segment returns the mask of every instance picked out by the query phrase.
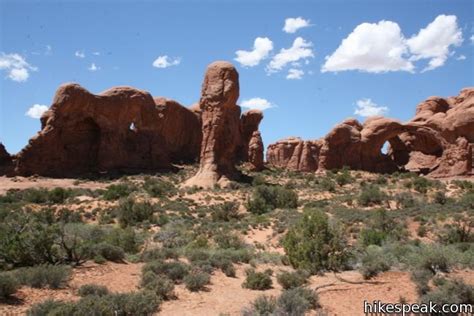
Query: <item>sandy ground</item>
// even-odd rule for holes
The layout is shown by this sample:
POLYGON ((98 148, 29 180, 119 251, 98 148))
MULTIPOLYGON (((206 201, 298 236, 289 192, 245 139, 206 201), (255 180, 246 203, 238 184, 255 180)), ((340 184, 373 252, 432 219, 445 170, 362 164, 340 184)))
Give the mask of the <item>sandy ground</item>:
POLYGON ((46 188, 50 189, 58 187, 69 188, 98 189, 104 189, 112 183, 108 182, 84 181, 84 180, 77 181, 77 179, 60 179, 37 177, 39 178, 29 177, 12 177, 0 176, 0 194, 3 194, 10 189, 21 189, 21 190, 29 188, 46 188))

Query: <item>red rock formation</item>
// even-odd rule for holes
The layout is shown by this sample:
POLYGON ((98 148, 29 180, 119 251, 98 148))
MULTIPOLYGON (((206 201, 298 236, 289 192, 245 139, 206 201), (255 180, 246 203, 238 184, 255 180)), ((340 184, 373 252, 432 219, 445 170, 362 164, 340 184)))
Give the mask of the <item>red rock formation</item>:
POLYGON ((243 113, 241 117, 241 132, 242 137, 241 146, 239 150, 239 157, 238 157, 240 161, 247 161, 249 158, 248 154, 249 152, 249 144, 253 135, 255 131, 258 131, 259 125, 262 119, 263 119, 263 115, 262 111, 253 109, 243 113))
POLYGON ((468 143, 474 143, 474 88, 462 90, 459 96, 446 99, 435 97, 431 97, 417 106, 415 118, 404 124, 395 120, 379 117, 371 117, 362 125, 354 119, 347 120, 338 125, 323 138, 319 142, 319 151, 314 163, 308 164, 300 163, 307 161, 308 151, 303 151, 305 141, 295 138, 283 140, 268 146, 267 153, 267 159, 270 164, 292 170, 311 171, 338 168, 345 166, 375 172, 389 172, 402 169, 426 173, 438 177, 470 174, 472 164, 472 146, 468 143), (387 154, 381 152, 382 147, 387 141, 391 145, 387 154))
POLYGON ((251 170, 256 171, 261 171, 264 167, 264 148, 262 139, 261 135, 259 131, 254 131, 248 145, 248 161, 251 166, 251 170))
POLYGON ((11 155, 7 152, 3 144, 1 142, 0 145, 0 175, 3 174, 7 174, 11 172, 12 166, 12 159, 11 155))
POLYGON ((193 112, 170 100, 157 98, 155 102, 149 93, 128 87, 115 87, 97 95, 92 94, 77 84, 65 84, 58 89, 51 107, 41 119, 42 129, 17 156, 15 160, 15 174, 26 175, 35 174, 60 177, 100 172, 131 172, 169 168, 172 161, 189 161, 196 157, 201 139, 199 119, 193 112))
POLYGON ((202 87, 201 97, 199 102, 201 111, 203 140, 201 145, 200 166, 196 175, 186 181, 185 186, 212 187, 217 184, 223 186, 227 186, 235 173, 235 164, 237 160, 237 151, 241 142, 240 107, 235 104, 239 96, 239 87, 238 74, 233 65, 227 62, 220 61, 215 62, 208 66, 202 87))
POLYGON ((268 163, 277 167, 291 170, 310 171, 315 171, 318 167, 319 154, 322 142, 320 141, 304 141, 296 137, 290 137, 268 146, 266 158, 268 163))

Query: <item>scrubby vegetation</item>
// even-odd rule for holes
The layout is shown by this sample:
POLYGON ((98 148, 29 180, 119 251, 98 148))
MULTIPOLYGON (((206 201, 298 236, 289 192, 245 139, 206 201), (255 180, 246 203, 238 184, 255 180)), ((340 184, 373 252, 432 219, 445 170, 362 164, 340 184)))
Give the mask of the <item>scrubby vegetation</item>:
POLYGON ((419 293, 418 301, 455 302, 472 302, 472 286, 454 277, 461 269, 474 270, 474 187, 470 181, 435 181, 410 173, 397 173, 390 175, 372 175, 343 168, 322 174, 308 174, 269 169, 257 174, 249 174, 253 179, 230 188, 201 189, 197 188, 179 188, 178 183, 189 176, 185 171, 164 176, 130 176, 104 183, 103 189, 93 190, 70 188, 12 190, 0 197, 0 301, 13 302, 23 286, 58 291, 69 286, 79 266, 94 263, 99 266, 142 262, 138 285, 131 293, 117 294, 110 288, 91 283, 74 290, 77 302, 47 300, 30 308, 29 315, 150 314, 158 311, 162 301, 179 300, 181 291, 213 291, 216 278, 232 278, 247 291, 262 291, 262 295, 241 311, 245 315, 303 315, 312 309, 324 316, 318 298, 319 288, 310 291, 319 275, 330 272, 339 275, 347 269, 360 272, 362 282, 375 282, 389 270, 408 272, 419 293), (269 289, 278 293, 275 297, 267 295, 269 289))

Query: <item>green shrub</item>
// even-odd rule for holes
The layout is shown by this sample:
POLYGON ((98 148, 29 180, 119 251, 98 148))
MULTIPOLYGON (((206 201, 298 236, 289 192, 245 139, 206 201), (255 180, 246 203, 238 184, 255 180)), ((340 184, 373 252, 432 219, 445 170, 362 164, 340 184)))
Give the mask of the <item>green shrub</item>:
POLYGON ((428 188, 432 186, 432 182, 426 178, 422 177, 417 177, 412 181, 412 185, 414 189, 418 192, 423 193, 427 193, 428 189, 428 188))
POLYGON ((319 186, 324 190, 330 192, 334 192, 336 191, 336 187, 334 182, 332 179, 325 177, 326 178, 322 178, 319 182, 319 186))
POLYGON ((406 238, 407 233, 400 223, 399 224, 392 215, 392 213, 390 213, 384 209, 380 209, 373 213, 372 212, 368 225, 360 232, 359 238, 363 246, 374 245, 381 246, 384 241, 391 240, 401 240, 406 238))
POLYGON ((261 295, 254 300, 251 304, 250 307, 246 308, 242 311, 242 316, 257 316, 255 315, 264 316, 268 316, 275 315, 277 305, 277 301, 275 297, 271 296, 261 295))
POLYGON ((234 266, 231 261, 225 261, 220 267, 223 273, 228 277, 236 277, 236 271, 234 266))
POLYGON ((285 271, 277 275, 277 280, 279 284, 284 288, 282 289, 289 289, 303 286, 307 283, 307 279, 309 275, 307 272, 303 271, 287 272, 285 271))
POLYGON ((174 196, 177 192, 177 190, 173 184, 169 182, 160 179, 152 178, 146 178, 143 184, 143 187, 145 190, 150 196, 157 197, 174 196))
POLYGON ((351 176, 349 169, 345 168, 344 168, 335 176, 335 180, 338 185, 341 186, 348 184, 353 182, 353 178, 351 176))
POLYGON ((362 188, 361 192, 359 195, 358 200, 359 204, 363 206, 378 205, 382 203, 386 198, 386 194, 381 191, 380 190, 378 186, 374 185, 368 185, 363 187, 362 188))
POLYGON ((34 288, 43 288, 48 287, 52 289, 56 289, 60 288, 66 284, 71 274, 71 269, 69 266, 59 265, 55 266, 51 265, 38 265, 38 266, 26 268, 23 268, 16 270, 16 275, 18 279, 22 284, 30 286, 34 288))
POLYGON ((124 258, 125 258, 125 254, 122 248, 103 242, 94 246, 93 250, 96 256, 100 256, 109 261, 118 262, 123 262, 124 258))
POLYGON ((28 312, 28 316, 43 316, 47 315, 64 316, 97 315, 151 315, 156 312, 160 304, 159 298, 153 293, 149 291, 141 291, 139 292, 116 294, 110 294, 102 296, 93 296, 89 295, 82 297, 79 301, 72 303, 67 303, 59 301, 50 300, 34 305, 28 312))
POLYGON ((118 184, 113 184, 107 187, 103 194, 103 198, 106 200, 117 200, 121 198, 128 197, 130 193, 134 192, 137 189, 135 185, 127 183, 122 183, 118 184))
POLYGON ((164 275, 157 275, 151 271, 147 271, 146 273, 142 275, 141 285, 146 289, 155 293, 159 297, 165 300, 168 300, 174 298, 174 285, 173 281, 164 275))
POLYGON ((192 272, 184 277, 184 282, 187 289, 191 291, 196 292, 201 290, 204 289, 207 284, 209 284, 210 280, 210 276, 208 273, 202 272, 192 272))
POLYGON ((90 295, 99 296, 103 296, 109 294, 109 292, 106 286, 99 285, 93 284, 86 284, 81 286, 78 290, 78 295, 82 297, 90 295))
POLYGON ((456 279, 452 280, 442 280, 441 284, 431 291, 422 296, 421 301, 425 303, 433 302, 439 306, 446 304, 474 304, 474 287, 465 283, 460 279, 456 279))
POLYGON ((272 288, 272 279, 271 279, 269 274, 264 272, 257 272, 253 269, 247 269, 246 272, 246 279, 242 285, 242 287, 254 290, 266 290, 272 288))
POLYGON ((474 209, 474 191, 472 191, 465 193, 462 197, 460 203, 461 201, 461 204, 471 209, 474 209))
POLYGON ((152 205, 148 201, 141 202, 137 202, 131 197, 124 199, 120 200, 119 204, 117 208, 117 215, 120 225, 123 227, 131 226, 144 221, 152 221, 153 217, 154 210, 152 205))
POLYGON ((361 265, 360 269, 361 273, 365 279, 369 279, 377 275, 381 272, 389 271, 391 265, 388 259, 381 248, 377 246, 369 246, 365 251, 361 259, 361 265))
POLYGON ((257 214, 262 214, 270 211, 277 208, 297 208, 298 195, 291 189, 278 186, 260 185, 255 188, 251 198, 247 202, 247 210, 252 213, 257 214))
POLYGON ((452 223, 448 225, 438 234, 438 238, 440 242, 445 244, 466 243, 470 243, 474 242, 474 234, 471 227, 474 227, 473 222, 466 218, 459 218, 452 223))
POLYGON ((3 299, 7 298, 12 295, 17 291, 20 286, 19 282, 18 281, 12 274, 8 273, 0 273, 0 300, 3 299))
POLYGON ((47 316, 51 315, 58 316, 66 316, 73 315, 74 303, 68 303, 61 301, 50 299, 48 299, 40 303, 35 304, 28 310, 27 315, 30 316, 47 316))
POLYGON ((152 271, 154 273, 158 275, 165 275, 175 282, 180 281, 189 273, 189 266, 186 264, 178 261, 168 262, 157 261, 153 261, 146 264, 142 269, 142 273, 144 274, 148 271, 152 271))
POLYGON ((290 227, 282 242, 286 253, 292 266, 298 269, 306 270, 313 274, 316 274, 325 270, 337 271, 345 267, 350 255, 347 250, 347 244, 341 231, 335 226, 330 224, 327 216, 322 211, 309 209, 305 211, 301 219, 294 225, 290 227))
POLYGON ((233 219, 239 219, 239 214, 238 210, 239 206, 237 203, 233 202, 225 202, 225 203, 215 206, 212 208, 213 210, 211 215, 213 220, 216 221, 230 221, 233 219))
POLYGON ((284 290, 280 296, 277 301, 277 315, 299 315, 304 316, 308 311, 312 309, 316 309, 319 305, 318 297, 315 291, 305 288, 298 287, 293 289, 284 290))

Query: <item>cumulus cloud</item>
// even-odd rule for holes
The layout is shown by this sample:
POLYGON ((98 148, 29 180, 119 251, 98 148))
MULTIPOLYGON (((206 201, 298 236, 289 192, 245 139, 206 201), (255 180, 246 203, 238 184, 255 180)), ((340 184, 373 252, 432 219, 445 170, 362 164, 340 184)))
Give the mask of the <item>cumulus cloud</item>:
POLYGON ((239 50, 236 51, 236 56, 235 60, 243 66, 248 67, 252 67, 258 65, 263 59, 267 58, 269 54, 273 49, 273 43, 270 39, 266 37, 262 38, 263 37, 257 37, 254 42, 253 48, 251 51, 239 50))
POLYGON ((160 68, 167 68, 172 66, 176 66, 180 64, 181 60, 181 58, 179 57, 171 58, 173 57, 169 57, 166 55, 162 55, 164 56, 160 56, 152 63, 153 67, 160 68))
POLYGON ((359 25, 343 40, 338 48, 331 55, 326 56, 326 60, 321 69, 322 72, 333 72, 355 70, 373 73, 381 73, 393 71, 400 71, 415 72, 415 62, 424 59, 429 59, 428 66, 421 71, 431 70, 443 65, 451 53, 450 46, 459 46, 462 42, 462 30, 458 27, 456 16, 439 15, 435 20, 410 38, 406 39, 397 23, 390 21, 381 21, 377 23, 363 23, 359 25))
POLYGON ((92 63, 88 68, 89 71, 94 72, 100 70, 100 67, 98 66, 94 63, 92 63))
POLYGON ((15 53, 13 54, 6 54, 2 52, 0 54, 0 70, 7 72, 7 78, 17 82, 25 82, 29 77, 29 71, 36 71, 38 67, 35 67, 26 62, 25 58, 20 55, 15 53))
POLYGON ((78 58, 85 58, 85 54, 84 51, 76 51, 74 55, 78 58))
POLYGON ((473 34, 470 38, 471 43, 474 44, 474 36, 473 34))
POLYGON ((382 106, 380 106, 375 103, 369 98, 364 98, 366 99, 361 99, 356 102, 357 107, 355 110, 354 114, 358 115, 362 117, 379 116, 386 114, 389 111, 388 107, 382 106))
POLYGON ((286 77, 286 79, 302 79, 303 75, 304 75, 304 71, 300 69, 290 68, 286 77))
POLYGON ((423 71, 431 70, 444 65, 450 53, 450 46, 460 46, 463 41, 462 32, 458 26, 456 16, 452 15, 448 16, 444 15, 440 15, 425 28, 421 29, 418 34, 413 36, 407 40, 407 44, 411 53, 413 54, 410 59, 415 61, 422 59, 429 59, 428 66, 423 71))
POLYGON ((298 30, 302 28, 310 26, 310 21, 306 20, 301 17, 296 17, 298 18, 289 18, 285 19, 285 24, 283 28, 283 31, 287 33, 294 33, 298 30))
POLYGON ((457 57, 456 60, 461 61, 461 60, 465 60, 466 58, 466 56, 465 55, 461 55, 457 57))
POLYGON ((306 60, 315 56, 312 49, 312 43, 306 41, 301 37, 297 37, 294 41, 291 47, 287 49, 282 48, 279 53, 274 56, 270 62, 267 67, 267 72, 276 72, 281 70, 287 65, 291 63, 296 63, 301 60, 306 60))
POLYGON ((34 119, 40 119, 44 112, 45 112, 48 110, 48 106, 45 105, 35 104, 29 108, 25 114, 27 116, 34 119))
POLYGON ((326 60, 322 68, 322 72, 326 72, 330 71, 334 72, 352 70, 357 70, 366 72, 377 73, 392 71, 407 71, 412 72, 414 69, 414 65, 404 57, 408 52, 404 37, 397 23, 389 21, 381 21, 377 23, 363 23, 357 26, 342 42, 333 54, 326 56, 326 60))
POLYGON ((240 105, 242 107, 252 109, 265 110, 274 107, 272 103, 267 100, 263 98, 255 97, 256 98, 247 99, 243 101, 240 105))

